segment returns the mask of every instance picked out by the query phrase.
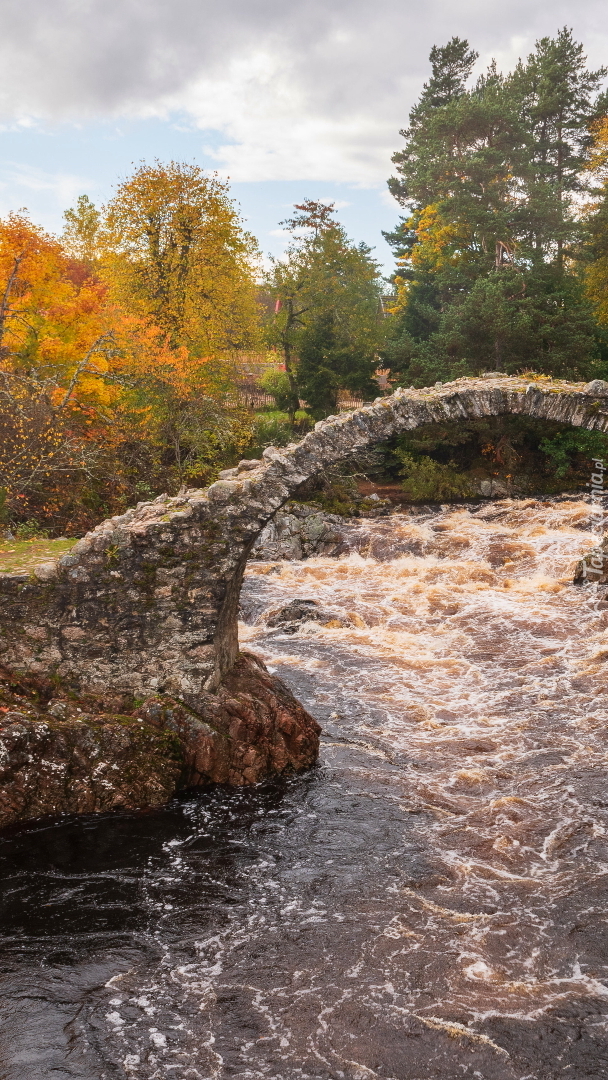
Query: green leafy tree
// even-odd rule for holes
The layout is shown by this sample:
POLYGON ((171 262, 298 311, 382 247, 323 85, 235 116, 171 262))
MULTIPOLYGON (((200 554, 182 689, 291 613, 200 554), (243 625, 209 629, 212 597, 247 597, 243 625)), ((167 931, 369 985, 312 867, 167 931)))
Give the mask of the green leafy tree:
POLYGON ((261 388, 268 394, 274 397, 276 404, 278 410, 288 411, 292 403, 292 390, 290 382, 286 372, 271 370, 264 373, 260 381, 261 388))
POLYGON ((454 463, 443 464, 426 455, 417 457, 398 448, 395 452, 402 465, 400 472, 403 488, 413 501, 466 498, 474 493, 474 488, 469 478, 458 471, 454 463))
POLYGON ((69 209, 64 212, 64 230, 61 238, 64 248, 72 257, 92 266, 95 262, 99 254, 99 244, 101 224, 101 214, 87 195, 83 194, 78 199, 75 207, 69 209))
POLYGON ((314 417, 324 416, 336 408, 339 389, 346 389, 367 395, 374 391, 373 377, 383 330, 378 313, 381 282, 378 266, 367 246, 352 243, 333 215, 333 207, 308 200, 295 208, 301 212, 285 223, 295 235, 284 259, 274 261, 266 284, 274 303, 274 312, 268 328, 270 341, 282 349, 291 396, 289 411, 293 418, 300 399, 305 399, 314 417))

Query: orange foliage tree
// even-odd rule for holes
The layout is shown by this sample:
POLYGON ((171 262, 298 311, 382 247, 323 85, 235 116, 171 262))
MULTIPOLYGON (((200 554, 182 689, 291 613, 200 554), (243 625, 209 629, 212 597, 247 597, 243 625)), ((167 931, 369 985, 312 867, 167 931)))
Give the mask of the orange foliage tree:
MULTIPOLYGON (((0 222, 0 521, 33 518, 55 530, 76 532, 134 500, 187 483, 208 481, 223 460, 242 451, 250 436, 251 420, 233 398, 231 352, 255 340, 256 320, 252 266, 253 247, 243 233, 222 185, 190 173, 190 203, 184 182, 177 190, 172 211, 162 167, 155 168, 148 188, 149 173, 142 166, 133 181, 124 183, 104 216, 82 196, 75 211, 68 211, 62 243, 18 214, 0 222), (152 243, 148 244, 151 222, 160 226, 152 243)), ((168 179, 180 174, 180 167, 170 166, 168 179)))
POLYGON ((6 506, 18 512, 20 506, 44 517, 51 516, 65 498, 65 490, 85 487, 97 471, 103 452, 99 431, 107 428, 120 389, 111 382, 116 353, 112 320, 105 304, 107 288, 64 253, 60 243, 21 215, 11 215, 0 224, 0 480, 6 506))

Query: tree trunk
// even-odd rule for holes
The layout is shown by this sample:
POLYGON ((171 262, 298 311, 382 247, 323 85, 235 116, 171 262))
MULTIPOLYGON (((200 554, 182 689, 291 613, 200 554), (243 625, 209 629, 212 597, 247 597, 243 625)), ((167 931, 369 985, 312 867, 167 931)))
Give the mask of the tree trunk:
POLYGON ((283 349, 285 364, 285 370, 290 384, 291 398, 287 409, 290 425, 295 424, 295 414, 299 408, 299 393, 295 373, 293 369, 290 333, 294 320, 293 303, 290 299, 286 304, 288 311, 288 316, 283 336, 283 349))

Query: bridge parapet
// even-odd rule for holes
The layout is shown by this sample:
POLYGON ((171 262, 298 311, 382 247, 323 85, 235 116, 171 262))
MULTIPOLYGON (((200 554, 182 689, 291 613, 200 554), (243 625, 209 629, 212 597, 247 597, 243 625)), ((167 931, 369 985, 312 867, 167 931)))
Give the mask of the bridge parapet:
POLYGON ((10 668, 65 677, 95 691, 109 687, 145 694, 160 691, 177 695, 216 688, 238 655, 237 628, 238 598, 247 557, 262 528, 303 482, 354 453, 424 424, 511 414, 527 415, 590 429, 608 431, 608 384, 597 381, 584 385, 555 380, 494 376, 467 379, 420 390, 399 390, 369 406, 322 421, 301 442, 281 449, 267 448, 260 462, 242 462, 205 490, 191 490, 174 497, 161 496, 100 524, 56 562, 39 565, 31 574, 0 574, 0 662, 10 668))

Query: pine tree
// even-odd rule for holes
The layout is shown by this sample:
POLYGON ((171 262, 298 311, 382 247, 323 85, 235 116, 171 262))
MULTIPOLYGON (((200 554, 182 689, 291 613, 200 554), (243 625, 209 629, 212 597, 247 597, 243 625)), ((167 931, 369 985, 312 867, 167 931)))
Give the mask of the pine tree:
POLYGON ((589 72, 581 43, 574 42, 570 29, 562 28, 555 38, 542 37, 525 63, 519 62, 511 79, 511 91, 518 105, 529 139, 529 154, 522 185, 528 210, 529 232, 523 239, 532 262, 553 261, 562 270, 571 245, 576 245, 580 235, 580 216, 577 212, 575 198, 586 186, 584 171, 592 141, 590 127, 606 105, 605 95, 599 93, 600 85, 607 72, 605 68, 589 72))
POLYGON ((594 349, 594 327, 589 306, 584 301, 574 259, 583 234, 575 200, 582 187, 581 174, 590 147, 589 125, 605 102, 598 90, 606 71, 588 71, 582 48, 565 28, 553 39, 541 38, 534 52, 509 75, 500 75, 494 64, 469 88, 464 84, 476 57, 467 44, 454 38, 443 50, 432 50, 432 77, 411 113, 405 148, 393 157, 399 176, 388 182, 392 192, 412 212, 387 239, 396 249, 403 310, 387 358, 412 378, 425 381, 434 374, 476 373, 487 367, 516 370, 525 366, 572 375, 589 371, 594 349))

